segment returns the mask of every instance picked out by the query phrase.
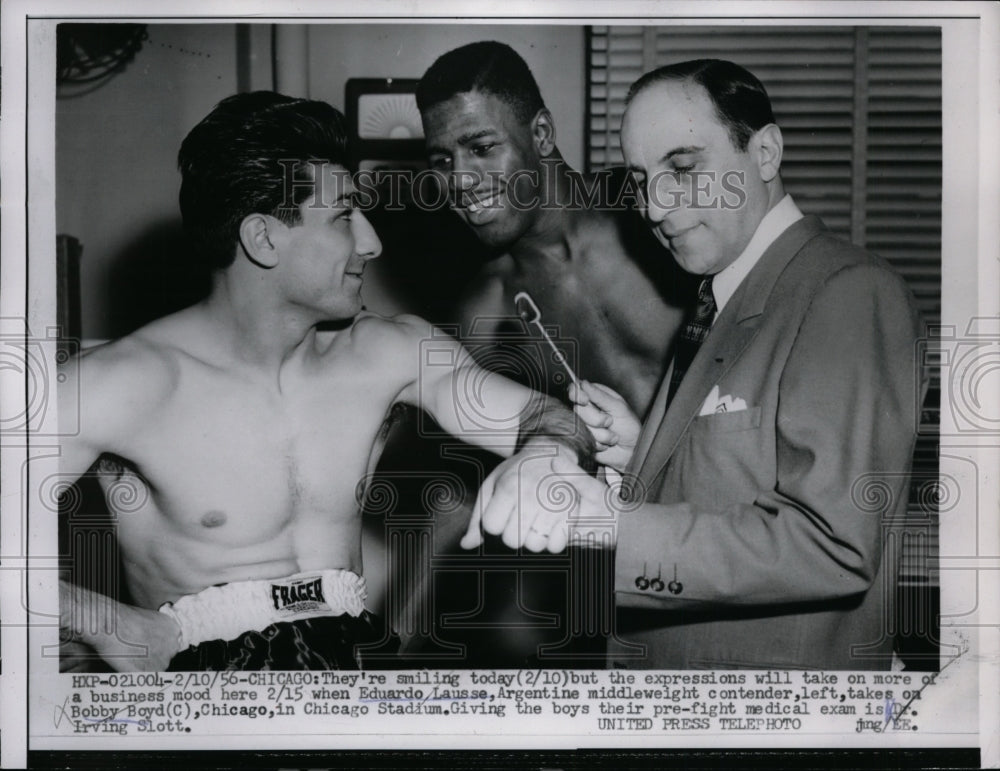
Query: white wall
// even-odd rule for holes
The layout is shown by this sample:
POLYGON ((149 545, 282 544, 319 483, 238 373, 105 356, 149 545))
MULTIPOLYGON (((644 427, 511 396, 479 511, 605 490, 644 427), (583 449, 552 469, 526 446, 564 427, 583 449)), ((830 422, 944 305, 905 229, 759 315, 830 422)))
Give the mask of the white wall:
POLYGON ((566 160, 575 168, 582 169, 585 92, 585 73, 584 28, 580 26, 434 24, 356 25, 314 25, 309 33, 310 91, 312 97, 324 100, 344 109, 344 84, 350 77, 420 77, 438 56, 454 48, 474 41, 495 40, 510 45, 524 58, 538 82, 543 97, 557 124, 557 143, 566 160))
MULTIPOLYGON (((175 161, 183 136, 221 99, 236 91, 236 42, 235 25, 148 25, 149 38, 125 71, 90 93, 56 100, 57 232, 76 236, 84 247, 81 268, 83 338, 102 338, 123 333, 111 315, 110 276, 113 265, 120 269, 122 254, 135 254, 132 246, 157 229, 179 222, 177 199, 180 183, 175 161)), ((64 88, 59 93, 74 93, 64 88)))

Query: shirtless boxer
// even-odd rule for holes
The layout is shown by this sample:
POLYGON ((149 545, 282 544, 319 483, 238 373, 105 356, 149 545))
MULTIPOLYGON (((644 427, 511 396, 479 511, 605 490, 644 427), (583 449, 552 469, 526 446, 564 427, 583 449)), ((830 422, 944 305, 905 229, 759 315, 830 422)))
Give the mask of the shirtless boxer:
MULTIPOLYGON (((495 256, 463 291, 448 322, 459 324, 459 335, 483 366, 500 370, 555 395, 565 396, 569 375, 549 357, 537 329, 526 329, 515 308, 515 295, 527 291, 539 308, 542 324, 559 328, 554 340, 580 378, 608 384, 625 397, 630 411, 643 415, 660 380, 684 312, 676 297, 691 296, 674 264, 660 258, 659 246, 630 204, 625 172, 584 177, 565 163, 556 145, 556 127, 529 68, 513 48, 497 42, 475 42, 444 54, 424 73, 417 90, 430 168, 439 171, 456 215, 495 256)), ((513 554, 510 563, 480 582, 490 587, 484 600, 466 584, 442 581, 435 587, 428 571, 403 583, 415 589, 409 603, 429 603, 433 622, 450 613, 468 617, 471 609, 483 605, 485 614, 466 630, 453 623, 438 632, 446 641, 466 643, 466 664, 483 667, 573 664, 581 648, 566 662, 539 658, 537 651, 560 642, 570 631, 568 583, 581 584, 586 578, 536 570, 513 554), (561 618, 560 628, 540 624, 521 608, 561 618)), ((493 459, 459 451, 464 459, 452 462, 445 456, 455 448, 435 447, 433 438, 415 439, 415 416, 394 428, 382 468, 390 475, 404 473, 464 475, 470 457, 488 468, 493 459)), ((464 505, 433 513, 435 553, 454 552, 469 523, 470 494, 464 505)), ((403 634, 406 653, 429 641, 425 638, 409 639, 403 634)), ((469 548, 479 545, 475 526, 462 544, 469 548)), ((617 439, 609 430, 600 436, 612 444, 597 445, 605 453, 617 439)))
POLYGON ((80 423, 80 433, 61 444, 62 472, 75 478, 99 460, 137 488, 139 503, 115 514, 127 585, 137 607, 117 605, 117 633, 97 633, 80 623, 79 607, 103 600, 63 583, 63 624, 117 668, 174 669, 357 667, 355 643, 378 639, 364 606, 358 494, 380 425, 394 402, 407 402, 425 409, 449 432, 509 456, 532 429, 573 446, 572 414, 527 389, 495 375, 485 377, 455 341, 434 337, 432 357, 426 355, 431 326, 414 317, 384 318, 361 314, 360 292, 365 264, 380 255, 380 239, 352 202, 353 188, 344 167, 346 133, 341 115, 327 104, 260 92, 227 98, 186 137, 178 157, 183 179, 180 200, 185 229, 214 272, 209 298, 82 356, 60 394, 80 394, 78 417, 72 399, 62 399, 63 420, 80 423), (149 646, 146 658, 124 655, 132 642, 149 646))

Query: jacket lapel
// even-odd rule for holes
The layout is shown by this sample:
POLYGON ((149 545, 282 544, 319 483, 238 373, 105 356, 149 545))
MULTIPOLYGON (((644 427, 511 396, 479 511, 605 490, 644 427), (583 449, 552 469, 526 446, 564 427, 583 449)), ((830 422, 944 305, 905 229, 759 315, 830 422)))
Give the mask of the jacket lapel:
POLYGON ((637 473, 639 489, 648 489, 670 458, 691 422, 697 416, 707 395, 733 365, 755 336, 766 302, 780 302, 782 298, 772 298, 771 293, 777 278, 798 251, 813 237, 825 229, 818 217, 808 216, 791 225, 764 253, 722 311, 684 376, 672 402, 658 423, 654 423, 657 413, 655 405, 664 403, 666 385, 662 385, 649 420, 640 435, 629 471, 637 473))

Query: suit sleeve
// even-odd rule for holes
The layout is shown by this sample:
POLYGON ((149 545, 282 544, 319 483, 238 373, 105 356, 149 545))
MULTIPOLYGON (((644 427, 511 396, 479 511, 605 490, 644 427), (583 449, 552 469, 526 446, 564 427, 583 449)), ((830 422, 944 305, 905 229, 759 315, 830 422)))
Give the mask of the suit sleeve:
POLYGON ((906 493, 918 415, 920 380, 916 363, 917 317, 909 291, 898 276, 876 264, 849 267, 830 276, 814 295, 800 327, 787 332, 796 336, 781 373, 774 430, 775 487, 760 490, 754 500, 741 501, 720 510, 703 510, 689 503, 647 504, 621 514, 616 559, 617 602, 626 606, 670 607, 698 603, 745 605, 828 600, 867 591, 879 570, 885 518, 906 493), (682 593, 638 591, 635 577, 654 574, 660 564, 664 582, 672 578, 675 564, 682 593))

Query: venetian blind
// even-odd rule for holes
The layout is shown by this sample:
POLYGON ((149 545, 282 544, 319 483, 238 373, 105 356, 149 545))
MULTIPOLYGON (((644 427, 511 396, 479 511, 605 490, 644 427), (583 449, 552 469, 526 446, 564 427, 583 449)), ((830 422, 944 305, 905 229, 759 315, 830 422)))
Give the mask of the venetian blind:
POLYGON ((591 27, 588 102, 588 171, 622 164, 619 133, 627 89, 641 74, 657 66, 694 58, 725 58, 747 67, 765 83, 786 140, 782 174, 787 188, 804 212, 820 215, 831 230, 888 258, 909 281, 928 324, 940 322, 941 62, 939 28, 767 27, 615 27, 591 27))

